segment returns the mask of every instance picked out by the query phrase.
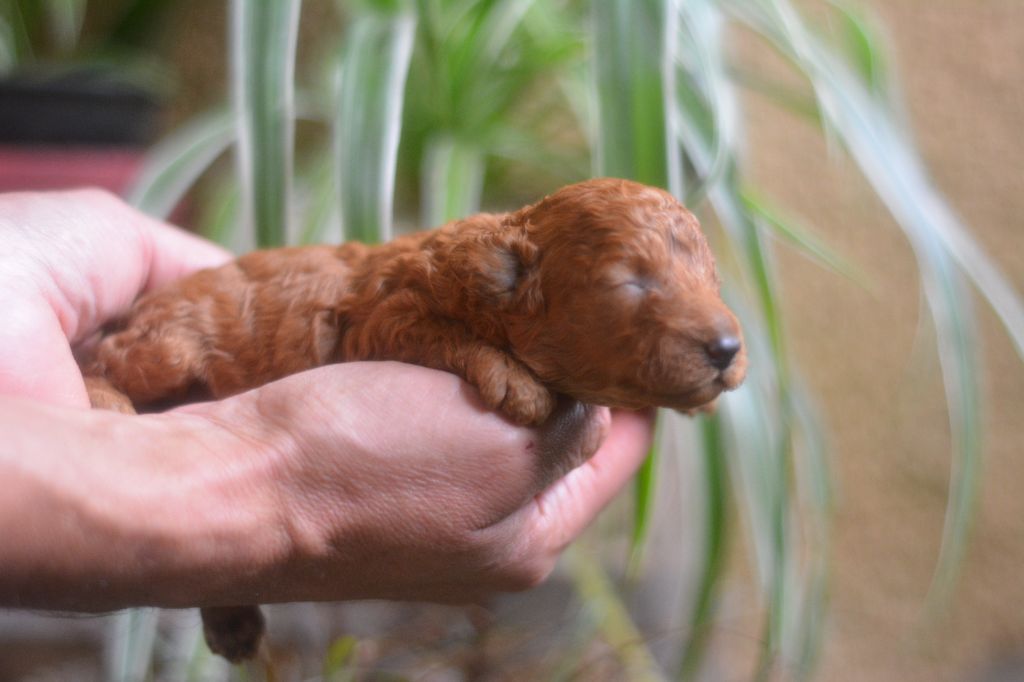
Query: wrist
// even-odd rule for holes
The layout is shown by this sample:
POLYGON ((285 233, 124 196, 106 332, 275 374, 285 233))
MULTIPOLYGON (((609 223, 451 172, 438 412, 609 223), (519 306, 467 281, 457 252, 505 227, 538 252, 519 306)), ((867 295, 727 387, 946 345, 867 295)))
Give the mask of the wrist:
POLYGON ((188 606, 252 600, 289 547, 271 485, 277 454, 273 444, 248 441, 217 422, 194 414, 126 416, 108 412, 54 408, 27 401, 4 399, 0 417, 9 441, 0 455, 0 470, 12 488, 0 505, 0 605, 98 612, 135 605, 188 606))
POLYGON ((289 524, 277 484, 290 445, 284 436, 264 428, 254 434, 246 407, 227 400, 187 410, 138 418, 150 421, 164 443, 176 446, 155 448, 156 466, 145 466, 147 476, 155 474, 161 483, 153 486, 152 494, 125 500, 126 508, 134 505, 138 512, 130 535, 141 548, 150 548, 153 558, 151 574, 139 596, 143 603, 173 607, 224 605, 257 602, 293 551, 289 524))

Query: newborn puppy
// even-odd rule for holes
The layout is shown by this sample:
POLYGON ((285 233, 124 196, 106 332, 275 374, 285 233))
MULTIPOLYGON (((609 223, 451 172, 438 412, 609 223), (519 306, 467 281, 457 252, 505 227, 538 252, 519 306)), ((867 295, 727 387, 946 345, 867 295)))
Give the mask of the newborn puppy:
POLYGON ((720 299, 714 261, 695 218, 667 192, 625 180, 598 179, 567 186, 535 204, 509 214, 481 214, 372 248, 358 243, 256 251, 220 268, 205 270, 143 297, 101 342, 85 374, 104 378, 138 407, 182 397, 197 388, 215 398, 225 397, 314 366, 354 360, 399 360, 456 373, 477 387, 485 402, 519 424, 539 424, 549 415, 558 392, 588 403, 630 408, 662 406, 685 410, 702 406, 743 380, 746 363, 737 320, 720 299))
MULTIPOLYGON (((360 360, 397 360, 453 372, 477 387, 485 403, 518 424, 539 425, 551 414, 558 393, 589 403, 628 408, 663 406, 686 411, 704 406, 742 381, 747 363, 737 319, 722 302, 713 258, 694 216, 665 191, 620 179, 596 179, 564 187, 537 203, 508 214, 482 214, 372 247, 356 243, 254 252, 224 266, 200 272, 139 299, 127 316, 103 338, 85 372, 93 406, 126 410, 203 393, 219 399, 299 371, 329 363, 360 360)), ((246 607, 203 610, 211 648, 233 660, 254 655, 262 626, 246 607), (238 634, 247 626, 256 636, 238 634)))

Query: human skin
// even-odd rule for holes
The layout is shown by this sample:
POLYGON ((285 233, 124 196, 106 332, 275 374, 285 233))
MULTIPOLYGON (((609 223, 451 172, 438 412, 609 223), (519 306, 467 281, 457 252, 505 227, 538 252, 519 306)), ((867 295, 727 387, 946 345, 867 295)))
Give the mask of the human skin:
POLYGON ((518 427, 484 408, 475 390, 453 375, 398 363, 351 363, 314 369, 222 401, 194 404, 159 414, 132 416, 90 409, 72 349, 89 343, 103 323, 123 312, 139 293, 229 257, 215 246, 148 219, 102 191, 0 195, 0 238, 8 247, 0 257, 0 290, 5 292, 6 323, 0 331, 0 481, 0 605, 94 611, 144 604, 175 607, 287 601, 386 598, 465 602, 496 592, 530 587, 547 575, 558 555, 629 479, 641 461, 650 439, 650 415, 563 404, 553 420, 541 428, 518 427))

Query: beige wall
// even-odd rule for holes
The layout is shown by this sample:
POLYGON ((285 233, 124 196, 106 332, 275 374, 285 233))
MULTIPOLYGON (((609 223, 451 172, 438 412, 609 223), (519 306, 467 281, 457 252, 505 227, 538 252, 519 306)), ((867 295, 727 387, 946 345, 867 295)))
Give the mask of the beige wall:
MULTIPOLYGON (((833 602, 821 680, 971 680, 995 660, 1024 655, 1024 369, 990 311, 978 304, 986 355, 984 389, 989 410, 984 482, 973 542, 949 617, 930 628, 923 619, 923 602, 939 547, 949 469, 949 437, 934 346, 926 317, 919 331, 920 297, 911 250, 849 160, 825 161, 826 150, 817 132, 760 99, 750 99, 754 177, 869 273, 876 289, 869 293, 791 253, 781 255, 785 300, 793 345, 823 403, 836 445, 834 468, 838 481, 833 602)), ((1013 0, 878 0, 872 4, 888 28, 920 145, 938 185, 1021 293, 1024 288, 1024 3, 1013 0)))

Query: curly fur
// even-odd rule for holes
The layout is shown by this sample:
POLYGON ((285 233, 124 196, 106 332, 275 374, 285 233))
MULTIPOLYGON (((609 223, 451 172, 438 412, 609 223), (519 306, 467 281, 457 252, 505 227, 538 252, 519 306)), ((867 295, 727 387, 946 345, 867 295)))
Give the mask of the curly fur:
POLYGON ((123 320, 103 339, 85 373, 105 378, 137 406, 183 397, 198 389, 218 399, 321 364, 358 360, 398 360, 454 372, 476 386, 488 405, 522 424, 540 424, 550 412, 556 391, 590 403, 632 408, 658 405, 691 410, 741 382, 746 366, 742 348, 724 372, 710 364, 706 348, 721 336, 740 337, 737 321, 720 299, 713 258, 695 218, 668 193, 625 180, 599 179, 568 186, 532 205, 508 214, 481 214, 375 247, 355 243, 258 251, 221 267, 203 271, 141 298, 123 320))

